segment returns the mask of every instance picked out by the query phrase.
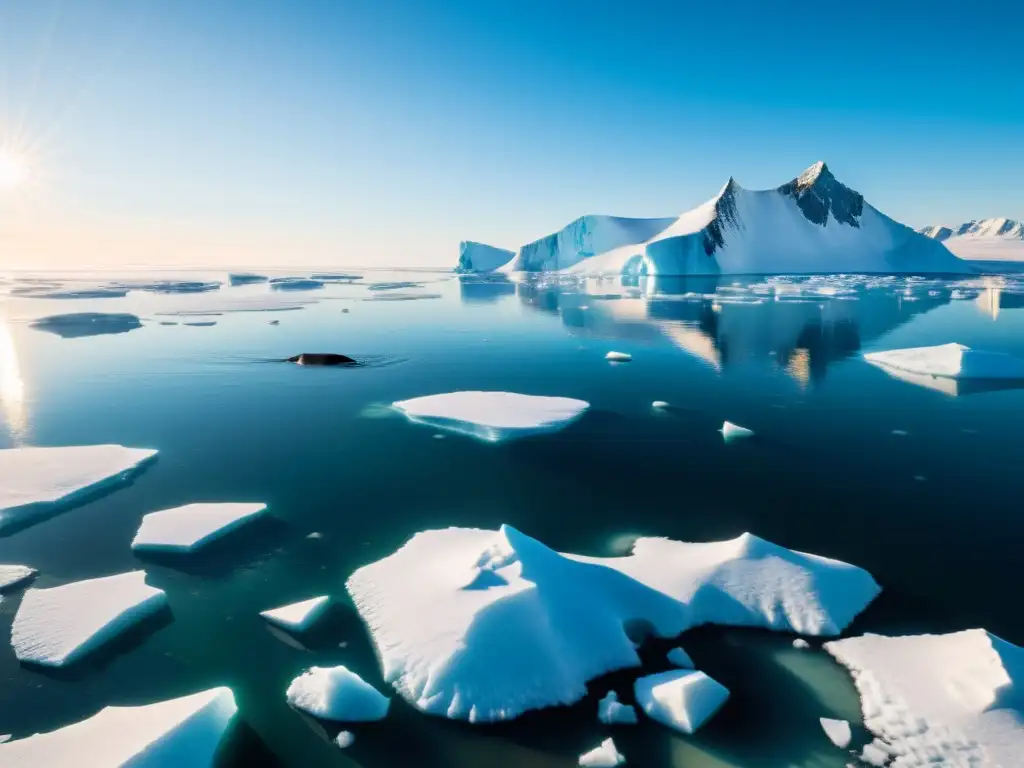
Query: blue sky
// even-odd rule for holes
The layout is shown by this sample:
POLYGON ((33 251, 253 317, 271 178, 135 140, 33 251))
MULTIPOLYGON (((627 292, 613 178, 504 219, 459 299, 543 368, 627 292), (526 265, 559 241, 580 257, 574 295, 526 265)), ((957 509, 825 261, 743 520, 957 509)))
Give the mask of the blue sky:
POLYGON ((29 160, 31 182, 0 194, 0 267, 109 264, 311 264, 452 265, 463 237, 511 247, 544 234, 587 212, 658 216, 676 214, 712 196, 731 174, 747 188, 776 187, 819 159, 884 212, 914 226, 992 216, 1024 217, 1024 108, 1019 33, 1024 14, 1008 3, 974 7, 937 3, 606 2, 602 0, 377 0, 204 0, 10 0, 0 3, 0 138, 29 160))

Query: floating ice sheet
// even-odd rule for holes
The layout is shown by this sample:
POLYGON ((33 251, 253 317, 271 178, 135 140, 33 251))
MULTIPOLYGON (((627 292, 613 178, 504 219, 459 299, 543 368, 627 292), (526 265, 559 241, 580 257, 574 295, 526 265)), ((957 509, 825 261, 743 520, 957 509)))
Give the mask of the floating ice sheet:
POLYGON ((316 717, 341 722, 363 722, 383 719, 388 711, 390 700, 344 666, 330 668, 312 667, 294 680, 289 687, 286 694, 289 704, 316 717))
POLYGON ((133 550, 140 551, 171 552, 180 553, 193 551, 252 521, 264 512, 266 505, 261 503, 195 503, 150 513, 143 517, 141 525, 131 545, 133 550))

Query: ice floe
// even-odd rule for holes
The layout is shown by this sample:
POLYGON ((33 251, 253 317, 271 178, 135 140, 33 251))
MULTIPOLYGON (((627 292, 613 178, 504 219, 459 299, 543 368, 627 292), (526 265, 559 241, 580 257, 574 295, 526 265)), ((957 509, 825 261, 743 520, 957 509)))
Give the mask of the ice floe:
POLYGON ((692 660, 685 650, 680 647, 672 648, 668 653, 666 657, 668 662, 679 668, 688 669, 694 669, 695 666, 692 660))
POLYGON ((349 731, 340 731, 333 742, 341 749, 345 749, 351 746, 355 740, 354 734, 349 731))
POLYGON ((228 276, 229 285, 234 286, 254 284, 267 282, 268 278, 266 276, 252 273, 230 273, 228 276))
POLYGON ((633 706, 622 704, 618 699, 617 692, 609 691, 607 695, 598 702, 598 720, 605 724, 635 724, 639 721, 636 711, 633 706))
POLYGON ((281 277, 269 279, 269 286, 271 290, 280 291, 299 291, 320 289, 324 287, 323 281, 310 278, 288 277, 281 277))
POLYGON ((891 768, 914 768, 933 765, 1019 766, 1024 750, 1024 650, 978 628, 949 634, 888 637, 871 634, 828 643, 823 647, 851 672, 860 697, 864 724, 876 738, 871 751, 865 748, 866 760, 880 766, 896 754, 891 768))
POLYGON ((158 611, 167 604, 164 591, 145 584, 145 571, 135 571, 117 575, 74 582, 57 587, 45 589, 33 588, 25 593, 13 624, 11 639, 17 658, 21 661, 52 667, 60 667, 74 662, 158 611))
POLYGON ((88 719, 57 730, 6 743, 0 745, 0 764, 7 768, 117 768, 168 768, 180 766, 191 768, 212 768, 221 739, 238 710, 230 688, 221 687, 179 698, 142 706, 107 707, 88 719))
POLYGON ((267 505, 260 503, 193 503, 187 505, 153 512, 145 515, 131 546, 136 551, 175 552, 191 552, 254 520, 265 511, 267 505))
POLYGON ((724 440, 727 442, 737 439, 751 437, 755 434, 752 430, 742 427, 727 421, 725 421, 719 431, 722 435, 724 440))
POLYGON ((118 445, 97 445, 93 446, 12 448, 0 450, 0 531, 23 524, 34 517, 47 515, 62 505, 71 505, 90 492, 124 479, 136 467, 155 456, 158 451, 146 449, 128 448, 118 445))
POLYGON ((852 738, 852 734, 850 725, 848 721, 821 717, 819 720, 822 728, 829 740, 837 747, 845 749, 849 745, 852 738))
POLYGON ((614 768, 624 763, 626 759, 618 751, 614 744, 612 738, 607 738, 597 747, 581 755, 578 760, 578 765, 587 768, 614 768))
POLYGON ((26 566, 18 565, 0 565, 0 592, 22 585, 38 572, 34 569, 26 566))
POLYGON ((792 648, 799 650, 806 650, 810 648, 810 644, 806 640, 802 638, 797 638, 792 641, 792 648))
POLYGON ((873 364, 914 374, 961 379, 1024 379, 1024 359, 1003 353, 983 350, 976 350, 960 344, 952 343, 938 346, 899 349, 865 354, 864 359, 873 364))
POLYGON ((393 407, 404 414, 412 421, 440 429, 476 437, 488 442, 497 442, 529 435, 554 432, 564 428, 580 417, 590 406, 586 401, 563 397, 534 396, 508 392, 486 391, 464 391, 415 398, 393 403, 393 407))
POLYGON ((729 696, 729 690, 702 672, 694 670, 674 670, 637 679, 634 688, 638 706, 652 719, 686 734, 693 734, 724 705, 729 696))
POLYGON ((651 407, 655 409, 666 409, 670 407, 670 404, 666 401, 656 400, 658 401, 653 401, 651 407))
POLYGON ((303 631, 309 628, 324 612, 329 604, 330 596, 320 596, 311 599, 287 605, 274 609, 263 611, 260 615, 273 624, 285 629, 293 631, 303 631))
POLYGON ((693 544, 658 538, 637 538, 630 556, 602 558, 560 554, 507 525, 496 531, 454 528, 419 533, 392 555, 355 571, 346 586, 374 641, 386 681, 414 706, 428 713, 474 721, 513 719, 524 711, 577 701, 586 694, 586 682, 609 671, 640 665, 626 627, 639 626, 659 637, 673 637, 689 628, 706 623, 758 627, 810 635, 837 635, 877 595, 879 588, 868 572, 838 561, 792 551, 747 534, 728 541, 693 544))
POLYGON ((92 313, 77 313, 48 316, 33 321, 30 326, 37 330, 49 332, 64 338, 72 338, 125 333, 142 327, 142 323, 136 315, 127 313, 92 313))
POLYGON ((628 362, 632 360, 632 354, 616 351, 609 351, 605 356, 606 360, 614 362, 628 362))
POLYGON ((385 717, 388 711, 390 700, 344 666, 328 668, 312 667, 293 680, 286 693, 287 700, 291 706, 323 719, 344 722, 363 722, 380 720, 385 717))

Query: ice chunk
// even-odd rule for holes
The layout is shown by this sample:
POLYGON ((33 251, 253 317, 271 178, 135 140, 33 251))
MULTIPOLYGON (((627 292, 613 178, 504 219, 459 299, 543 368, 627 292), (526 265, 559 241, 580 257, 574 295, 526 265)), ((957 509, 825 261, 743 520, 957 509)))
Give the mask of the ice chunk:
POLYGON ((938 346, 900 349, 865 354, 864 359, 885 369, 889 368, 914 374, 959 379, 1024 379, 1024 360, 1004 353, 972 349, 960 344, 952 343, 938 346))
POLYGON ((879 592, 870 574, 846 563, 795 552, 747 534, 729 541, 693 544, 654 538, 637 538, 631 556, 600 558, 561 554, 505 525, 498 531, 452 528, 419 533, 392 555, 355 571, 346 586, 373 639, 387 681, 415 707, 432 714, 474 721, 509 720, 528 710, 576 702, 585 695, 587 681, 613 670, 637 666, 640 661, 624 627, 642 625, 659 637, 673 637, 694 626, 706 623, 758 627, 810 635, 837 635, 879 592))
POLYGON ((117 768, 212 768, 218 747, 237 710, 232 690, 222 687, 179 698, 147 705, 126 707, 107 707, 92 717, 67 727, 0 745, 0 764, 7 768, 117 768))
POLYGON ((26 566, 16 565, 0 565, 0 592, 2 592, 22 584, 33 577, 38 572, 34 569, 26 566))
POLYGON ((625 759, 617 750, 612 739, 606 739, 597 747, 580 756, 578 761, 578 765, 588 768, 614 768, 624 763, 625 759))
POLYGON ((335 739, 335 743, 340 749, 345 749, 354 744, 355 738, 351 731, 340 731, 335 739))
POLYGON ((393 403, 393 407, 403 413, 412 421, 440 429, 472 436, 488 442, 498 442, 534 434, 549 433, 563 429, 581 416, 590 406, 586 401, 563 397, 534 396, 508 392, 482 391, 464 391, 420 397, 393 403))
POLYGON ((739 426, 725 420, 720 431, 725 441, 728 442, 735 439, 751 437, 755 434, 752 430, 739 426))
POLYGON ((891 753, 900 756, 895 764, 903 768, 939 765, 1018 766, 1024 745, 1024 650, 978 628, 949 634, 888 637, 871 634, 827 643, 824 648, 851 672, 859 694, 865 727, 877 738, 872 752, 880 753, 881 766, 891 753))
POLYGON ((23 524, 35 516, 44 516, 63 505, 71 505, 90 492, 124 479, 136 467, 156 455, 156 450, 128 448, 117 445, 87 446, 46 448, 15 448, 0 450, 0 531, 23 524))
POLYGON ((264 512, 266 505, 261 503, 195 503, 150 513, 143 517, 141 525, 131 545, 134 551, 181 552, 191 552, 253 520, 264 512))
POLYGON ((810 644, 806 640, 802 638, 795 638, 792 643, 792 647, 799 650, 805 650, 810 648, 810 644))
POLYGON ((286 694, 289 704, 314 716, 325 719, 343 722, 363 722, 379 720, 385 717, 388 711, 390 700, 344 666, 328 668, 312 667, 291 682, 286 694))
POLYGON ((458 264, 456 271, 462 273, 485 273, 492 272, 509 263, 515 256, 515 252, 485 244, 472 241, 463 241, 460 243, 458 264))
POLYGON ((324 288, 324 282, 310 278, 288 277, 270 278, 269 283, 270 290, 281 291, 293 291, 314 290, 324 288))
POLYGON ((303 631, 309 628, 323 613, 329 604, 330 596, 322 596, 287 605, 274 609, 261 612, 261 616, 277 626, 293 631, 303 631))
POLYGON ((849 744, 852 738, 851 728, 849 722, 842 720, 826 718, 819 718, 822 727, 829 740, 836 746, 840 748, 846 748, 849 744))
POLYGON ((11 737, 11 734, 0 734, 0 744, 6 743, 6 742, 10 741, 11 737))
MULTIPOLYGON (((885 768, 890 756, 889 753, 873 742, 872 744, 865 745, 861 753, 860 758, 863 762, 878 768, 885 768)), ((918 763, 909 763, 909 765, 914 765, 918 763)))
POLYGON ((600 722, 607 724, 635 724, 639 721, 634 707, 620 703, 617 694, 613 691, 609 691, 607 695, 598 702, 598 718, 600 722))
POLYGON ((635 682, 635 695, 639 706, 652 719, 686 734, 694 733, 723 706, 729 696, 729 691, 719 683, 702 672, 691 670, 674 670, 640 678, 635 682))
POLYGON ((63 338, 76 338, 100 335, 125 333, 142 327, 141 321, 136 315, 125 313, 71 313, 39 318, 31 323, 31 328, 55 334, 63 338))
POLYGON ((685 669, 694 669, 695 666, 692 660, 685 650, 680 647, 677 647, 670 650, 667 654, 667 660, 672 664, 677 667, 685 669))
POLYGON ((48 589, 33 588, 26 592, 14 621, 12 632, 12 644, 18 660, 53 667, 60 667, 72 663, 156 612, 167 604, 164 591, 145 584, 145 571, 135 571, 118 575, 79 581, 48 589))
POLYGON ((665 409, 670 407, 670 404, 666 401, 657 400, 657 401, 652 402, 652 408, 657 409, 665 409))
POLYGON ((606 360, 614 362, 628 362, 632 360, 631 354, 617 351, 609 351, 605 357, 606 360))
POLYGON ((231 286, 237 286, 251 284, 262 283, 267 282, 268 278, 262 275, 250 273, 229 273, 228 279, 231 286))

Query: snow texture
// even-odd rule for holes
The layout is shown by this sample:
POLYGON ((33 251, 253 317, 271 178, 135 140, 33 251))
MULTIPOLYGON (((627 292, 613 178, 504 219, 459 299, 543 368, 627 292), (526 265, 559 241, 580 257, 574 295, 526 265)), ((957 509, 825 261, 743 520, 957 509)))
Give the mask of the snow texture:
POLYGON ((388 711, 390 700, 344 666, 328 668, 312 667, 294 680, 289 687, 286 694, 288 702, 291 706, 323 719, 344 722, 367 722, 383 719, 388 711))
POLYGON ((155 450, 128 448, 118 445, 85 446, 45 448, 36 447, 0 449, 0 530, 21 524, 35 516, 45 516, 61 505, 71 505, 90 492, 124 479, 132 470, 157 454, 155 450))
POLYGON ((25 594, 14 621, 12 631, 12 644, 18 660, 51 667, 61 667, 74 662, 167 605, 164 591, 145 584, 145 571, 135 571, 117 575, 74 582, 49 589, 30 588, 25 594))
POLYGON ((625 759, 617 750, 612 739, 608 738, 603 741, 599 746, 587 752, 579 757, 578 761, 578 765, 588 768, 614 768, 624 763, 625 759))
POLYGON ((668 662, 679 668, 686 669, 694 669, 695 666, 690 656, 680 646, 672 649, 668 652, 666 657, 668 662))
POLYGON ((323 613, 329 604, 330 596, 321 596, 307 600, 287 605, 274 609, 263 611, 260 615, 270 622, 282 628, 293 631, 303 631, 309 628, 323 613))
POLYGON ((53 731, 0 745, 0 765, 9 768, 98 768, 212 768, 218 747, 237 710, 232 690, 223 686, 180 698, 147 705, 126 707, 108 707, 84 721, 53 731))
POLYGON ((586 682, 600 675, 641 663, 626 628, 641 627, 658 637, 671 637, 700 624, 758 627, 810 635, 837 635, 878 594, 879 588, 868 572, 841 562, 789 550, 748 534, 729 541, 693 544, 658 538, 637 538, 630 556, 600 558, 561 554, 507 525, 496 531, 454 528, 419 533, 392 555, 355 571, 346 586, 373 639, 386 680, 414 706, 430 714, 473 721, 494 721, 514 718, 528 710, 576 702, 586 694, 586 682))
POLYGON ((267 505, 260 503, 195 503, 150 513, 143 517, 141 525, 131 545, 133 550, 178 553, 192 552, 255 519, 265 511, 267 505))
POLYGON ((562 397, 537 396, 506 392, 464 391, 420 397, 393 403, 393 407, 403 413, 412 421, 440 429, 471 436, 489 442, 498 442, 530 435, 554 432, 563 429, 581 416, 590 406, 586 401, 562 397))
POLYGON ((961 344, 952 343, 938 346, 900 349, 864 354, 865 360, 886 369, 893 369, 919 375, 968 380, 979 379, 1024 379, 1024 360, 1004 353, 972 349, 961 344))
POLYGON ((460 245, 459 261, 456 271, 460 273, 485 273, 492 272, 509 263, 515 256, 515 252, 472 241, 462 241, 460 245))
POLYGON ((634 687, 636 699, 641 709, 651 718, 684 734, 693 734, 724 705, 729 696, 729 691, 719 683, 702 672, 694 670, 673 670, 637 679, 634 687))
POLYGON ((727 442, 737 439, 751 437, 755 434, 753 431, 727 421, 725 421, 720 430, 724 440, 727 442))
POLYGON ((937 765, 1010 767, 1019 765, 1024 751, 1024 650, 978 628, 949 634, 888 637, 871 634, 827 643, 824 648, 851 672, 860 697, 864 724, 871 731, 886 757, 895 754, 889 768, 914 768, 937 765))
POLYGON ((615 691, 611 691, 598 702, 598 720, 605 724, 635 724, 639 721, 636 711, 632 706, 621 704, 615 691))
POLYGON ((992 218, 980 220, 974 220, 952 227, 935 225, 923 228, 919 232, 926 236, 942 242, 951 252, 962 259, 992 261, 1024 261, 1024 222, 1003 218, 992 218))
POLYGON ((617 351, 609 351, 606 355, 604 359, 615 362, 628 362, 632 360, 631 354, 617 351))
POLYGON ((38 572, 34 569, 26 566, 16 565, 0 565, 0 593, 20 585, 33 577, 38 572))
POLYGON ((852 734, 850 725, 847 721, 827 718, 819 718, 821 726, 829 740, 836 746, 840 748, 847 748, 852 738, 852 734))

